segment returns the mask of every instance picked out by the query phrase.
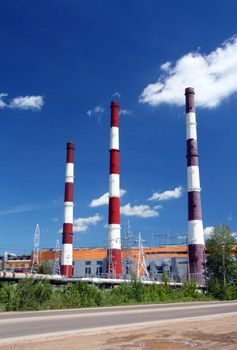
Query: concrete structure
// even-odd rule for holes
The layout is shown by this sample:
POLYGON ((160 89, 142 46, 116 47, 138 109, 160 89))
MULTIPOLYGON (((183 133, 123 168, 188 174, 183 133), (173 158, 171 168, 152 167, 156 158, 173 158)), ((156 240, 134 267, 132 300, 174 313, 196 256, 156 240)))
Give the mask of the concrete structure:
POLYGON ((74 172, 74 143, 70 142, 67 145, 66 168, 65 183, 64 211, 64 220, 62 238, 62 245, 61 268, 61 274, 66 276, 71 277, 73 273, 73 261, 72 263, 73 255, 73 194, 74 172))
POLYGON ((119 107, 118 102, 113 101, 111 104, 111 119, 110 142, 110 164, 109 187, 109 202, 108 225, 108 250, 107 254, 108 262, 108 273, 112 276, 119 279, 122 271, 121 247, 120 212, 120 182, 119 159, 119 107))
POLYGON ((204 279, 203 275, 204 269, 203 265, 204 261, 204 238, 202 217, 200 191, 201 191, 200 184, 199 174, 198 155, 197 140, 196 119, 194 97, 194 89, 190 87, 185 89, 186 103, 186 131, 187 153, 187 167, 188 189, 188 246, 189 262, 190 276, 195 278, 199 284, 203 283, 204 279))

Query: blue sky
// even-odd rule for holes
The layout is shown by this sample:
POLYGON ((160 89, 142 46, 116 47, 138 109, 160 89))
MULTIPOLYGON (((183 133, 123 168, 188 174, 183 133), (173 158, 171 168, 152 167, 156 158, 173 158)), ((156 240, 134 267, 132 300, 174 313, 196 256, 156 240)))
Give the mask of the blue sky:
MULTIPOLYGON (((118 99, 122 112, 120 117, 121 187, 124 191, 121 201, 122 208, 121 223, 123 228, 129 218, 135 236, 139 233, 152 245, 152 234, 168 234, 175 239, 177 235, 185 236, 187 231, 187 206, 186 181, 184 87, 190 85, 195 88, 196 95, 203 217, 204 227, 209 229, 219 223, 227 223, 236 233, 237 163, 236 149, 237 145, 237 80, 236 1, 201 1, 197 3, 188 1, 142 1, 138 0, 70 1, 16 1, 2 2, 0 16, 1 70, 0 108, 1 126, 0 130, 1 154, 0 251, 27 252, 32 248, 34 228, 38 222, 41 229, 41 247, 54 247, 57 239, 62 239, 59 231, 62 226, 66 141, 75 141, 75 229, 74 246, 105 246, 107 235, 107 205, 90 205, 91 201, 98 199, 108 191, 110 106, 111 99, 118 99)), ((165 243, 157 235, 154 243, 165 243)))

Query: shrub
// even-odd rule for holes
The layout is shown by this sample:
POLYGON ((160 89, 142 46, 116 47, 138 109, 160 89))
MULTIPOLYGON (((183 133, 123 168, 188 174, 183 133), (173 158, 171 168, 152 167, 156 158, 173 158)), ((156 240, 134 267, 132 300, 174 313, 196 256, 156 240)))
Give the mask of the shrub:
POLYGON ((19 301, 19 306, 21 310, 37 310, 43 308, 44 308, 44 304, 49 301, 52 295, 52 288, 49 282, 49 281, 44 280, 40 280, 28 279, 29 280, 24 280, 19 282, 17 286, 17 290, 16 290, 20 300, 19 301))
POLYGON ((170 289, 163 285, 151 284, 153 285, 147 285, 145 288, 145 301, 149 303, 155 303, 166 302, 170 300, 170 289))
POLYGON ((7 282, 2 282, 0 285, 0 307, 1 311, 16 311, 19 309, 19 305, 20 299, 17 293, 17 286, 18 285, 7 282))

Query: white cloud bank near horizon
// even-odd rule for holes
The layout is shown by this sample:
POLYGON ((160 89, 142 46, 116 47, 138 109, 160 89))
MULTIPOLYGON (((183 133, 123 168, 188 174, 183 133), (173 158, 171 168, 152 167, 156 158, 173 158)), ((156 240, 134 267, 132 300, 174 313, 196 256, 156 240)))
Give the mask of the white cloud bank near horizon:
POLYGON ((8 95, 7 93, 0 93, 0 108, 9 108, 13 109, 30 110, 41 110, 44 104, 44 100, 43 96, 28 96, 30 95, 24 96, 19 96, 12 99, 11 99, 9 103, 5 102, 5 100, 8 95))
MULTIPOLYGON (((106 205, 109 203, 109 192, 108 192, 104 194, 98 198, 92 200, 89 205, 91 207, 96 207, 106 205)), ((120 192, 120 197, 121 197, 125 194, 126 194, 127 191, 123 189, 121 189, 120 192)))
POLYGON ((157 82, 149 84, 143 91, 139 98, 139 102, 148 104, 155 106, 165 103, 171 105, 183 106, 185 102, 184 93, 185 87, 194 87, 196 93, 195 98, 197 106, 201 108, 214 108, 220 105, 222 101, 237 92, 237 34, 206 55, 199 52, 190 52, 181 57, 174 63, 168 61, 162 64, 160 68, 162 72, 157 82))
POLYGON ((148 201, 152 201, 156 200, 160 201, 173 199, 174 198, 176 199, 181 197, 183 192, 183 190, 182 186, 178 186, 173 190, 167 190, 163 192, 154 192, 152 196, 148 198, 148 201))

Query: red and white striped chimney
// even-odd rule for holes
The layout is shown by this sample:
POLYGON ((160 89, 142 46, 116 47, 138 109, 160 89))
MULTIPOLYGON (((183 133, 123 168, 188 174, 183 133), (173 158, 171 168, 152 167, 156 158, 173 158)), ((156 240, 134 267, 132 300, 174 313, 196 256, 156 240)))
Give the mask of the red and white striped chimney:
POLYGON ((190 87, 185 89, 186 103, 186 131, 187 153, 187 166, 188 188, 188 243, 189 265, 190 276, 196 279, 199 284, 203 284, 204 280, 203 271, 204 273, 204 237, 201 206, 199 169, 198 160, 197 134, 196 125, 196 120, 194 96, 194 89, 190 87))
POLYGON ((108 272, 113 273, 115 278, 120 278, 122 270, 121 242, 120 221, 120 186, 119 163, 119 106, 118 102, 114 101, 111 104, 111 119, 110 142, 110 165, 109 188, 109 205, 108 228, 108 272))
POLYGON ((61 268, 61 274, 66 276, 71 277, 73 273, 73 268, 72 264, 73 258, 73 208, 73 193, 74 171, 74 143, 68 141, 67 146, 66 164, 65 185, 64 210, 64 220, 62 238, 62 245, 61 268))

